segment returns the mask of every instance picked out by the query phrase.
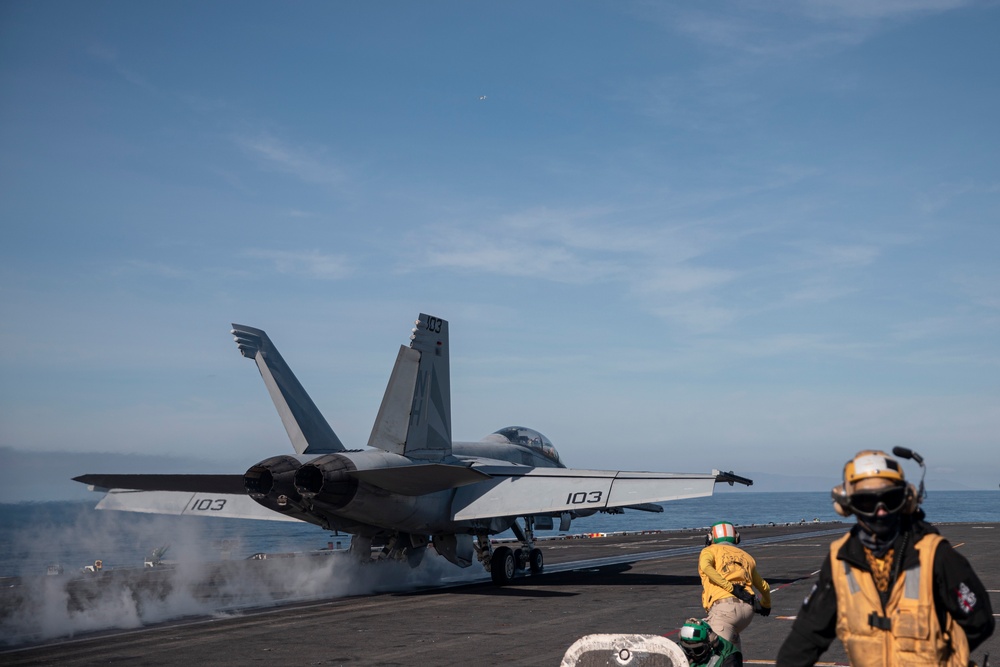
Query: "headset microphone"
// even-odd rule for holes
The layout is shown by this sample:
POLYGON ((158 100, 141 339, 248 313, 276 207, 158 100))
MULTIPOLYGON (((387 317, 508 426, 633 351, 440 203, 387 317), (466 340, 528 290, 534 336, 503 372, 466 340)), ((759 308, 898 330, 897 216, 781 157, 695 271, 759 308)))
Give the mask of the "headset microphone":
POLYGON ((893 449, 893 454, 902 458, 911 459, 917 462, 918 464, 923 465, 923 458, 917 453, 908 448, 900 446, 895 446, 893 449))
POLYGON ((919 464, 922 470, 922 474, 918 492, 918 503, 923 501, 926 495, 924 480, 926 469, 923 459, 918 453, 908 448, 900 446, 895 446, 892 451, 895 456, 906 459, 913 460, 919 464))

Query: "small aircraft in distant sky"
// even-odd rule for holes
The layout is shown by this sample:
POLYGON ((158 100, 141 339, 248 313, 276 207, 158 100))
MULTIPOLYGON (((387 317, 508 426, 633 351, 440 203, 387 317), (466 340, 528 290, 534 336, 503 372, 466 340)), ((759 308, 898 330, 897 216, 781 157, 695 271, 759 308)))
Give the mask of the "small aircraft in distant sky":
POLYGON ((106 493, 97 509, 198 516, 303 521, 354 535, 349 551, 361 559, 371 559, 373 541, 383 545, 382 555, 418 565, 429 543, 445 559, 464 568, 477 559, 497 584, 504 585, 525 569, 540 574, 544 557, 535 542, 535 529, 552 529, 557 518, 561 532, 569 529, 572 519, 602 511, 620 514, 626 508, 662 512, 659 502, 712 495, 716 482, 752 484, 751 480, 715 470, 707 474, 632 472, 567 469, 549 439, 533 429, 515 426, 500 429, 477 442, 452 442, 448 321, 421 313, 407 345, 401 345, 366 450, 346 449, 263 330, 234 324, 232 331, 241 354, 255 361, 296 453, 271 457, 250 467, 244 474, 85 474, 74 479, 106 493), (511 528, 521 547, 494 546, 489 537, 511 528))

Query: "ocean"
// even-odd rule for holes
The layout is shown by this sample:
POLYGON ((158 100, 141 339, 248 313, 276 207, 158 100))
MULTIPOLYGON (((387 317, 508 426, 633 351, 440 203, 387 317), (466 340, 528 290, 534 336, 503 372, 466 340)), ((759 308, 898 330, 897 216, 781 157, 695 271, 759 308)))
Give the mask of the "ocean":
MULTIPOLYGON (((105 569, 140 567, 153 550, 166 547, 165 560, 198 562, 245 559, 257 553, 309 552, 326 548, 347 548, 351 536, 333 534, 311 525, 264 521, 162 516, 93 510, 94 501, 0 504, 0 577, 43 575, 51 565, 72 572, 101 559, 105 569)), ((629 511, 619 515, 598 514, 573 521, 569 534, 705 528, 722 519, 740 525, 844 520, 834 513, 828 493, 774 493, 737 491, 721 491, 711 497, 664 503, 664 513, 629 511)), ((1000 522, 1000 491, 938 491, 929 493, 923 506, 931 522, 1000 522)), ((558 530, 536 532, 539 537, 559 535, 558 530)))

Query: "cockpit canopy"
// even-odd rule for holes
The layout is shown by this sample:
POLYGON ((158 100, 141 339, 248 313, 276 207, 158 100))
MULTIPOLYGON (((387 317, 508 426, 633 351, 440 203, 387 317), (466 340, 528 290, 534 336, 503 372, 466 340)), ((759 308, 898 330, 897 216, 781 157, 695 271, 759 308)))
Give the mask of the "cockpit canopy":
POLYGON ((523 446, 535 450, 547 458, 557 463, 561 463, 559 455, 549 439, 537 431, 529 428, 517 426, 510 426, 494 432, 493 436, 500 436, 512 444, 523 446))

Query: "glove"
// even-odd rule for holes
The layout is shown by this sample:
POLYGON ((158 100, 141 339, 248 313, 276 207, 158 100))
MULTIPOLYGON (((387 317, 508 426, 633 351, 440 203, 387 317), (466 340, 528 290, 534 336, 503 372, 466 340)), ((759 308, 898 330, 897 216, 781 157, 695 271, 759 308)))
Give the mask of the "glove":
POLYGON ((745 603, 753 605, 754 596, 741 586, 735 585, 733 587, 732 594, 738 599, 745 603))
POLYGON ((771 607, 756 606, 755 610, 757 614, 765 617, 770 615, 771 611, 771 607))

